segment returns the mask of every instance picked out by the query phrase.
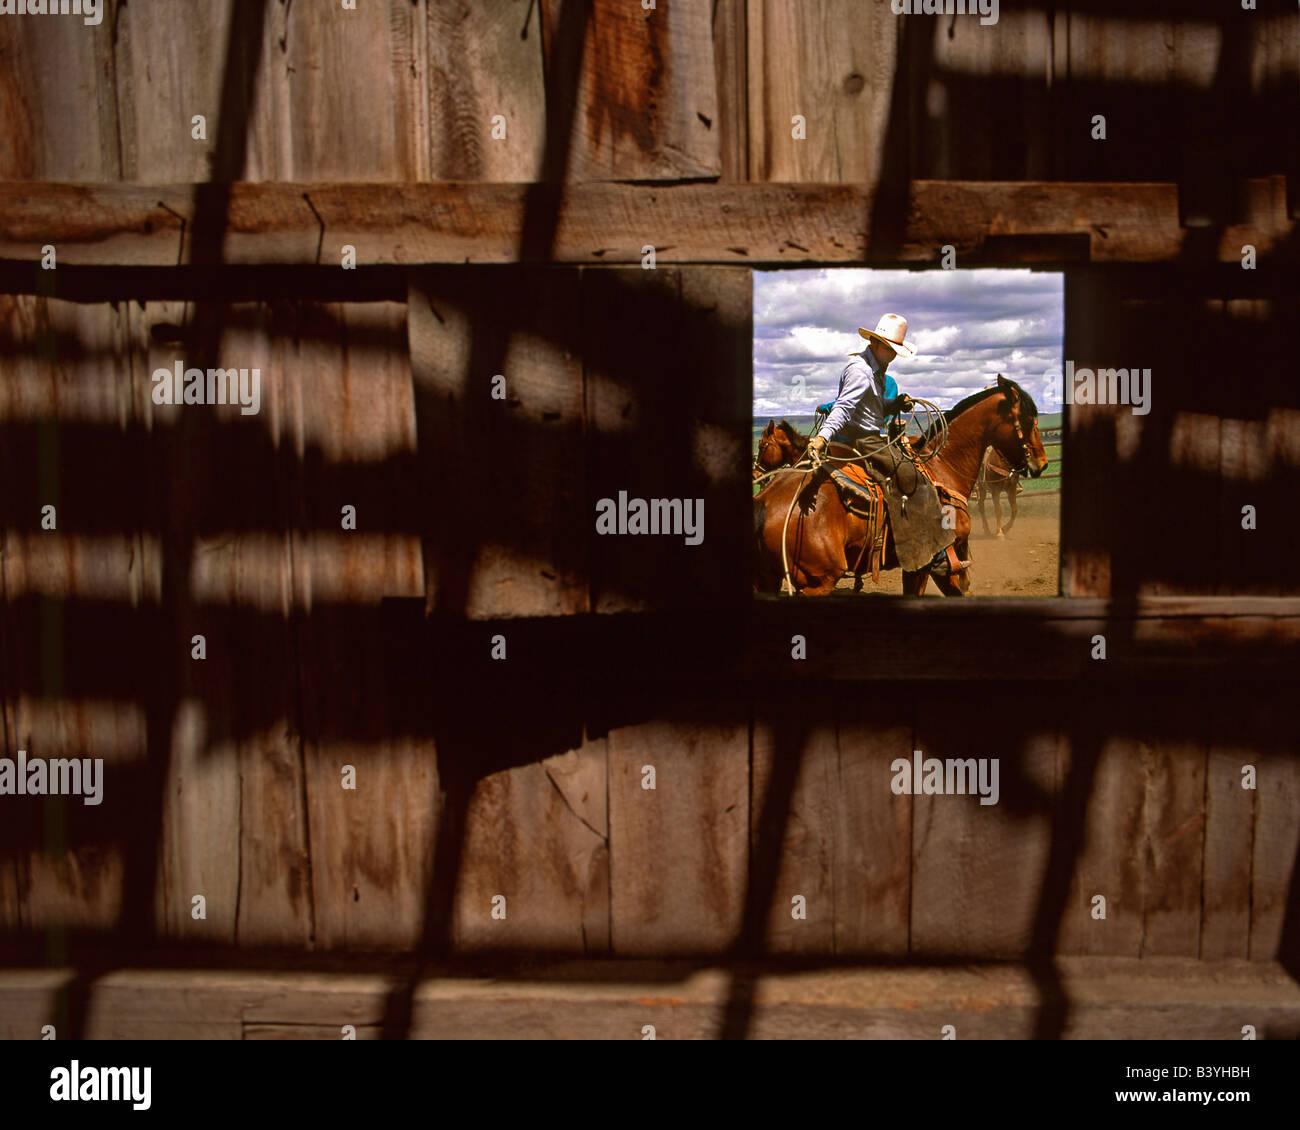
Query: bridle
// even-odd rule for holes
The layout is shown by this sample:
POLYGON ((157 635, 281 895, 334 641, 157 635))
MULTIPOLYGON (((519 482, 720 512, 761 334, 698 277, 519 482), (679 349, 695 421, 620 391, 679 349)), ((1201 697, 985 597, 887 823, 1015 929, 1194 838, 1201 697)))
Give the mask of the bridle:
POLYGON ((1017 474, 1030 476, 1029 464, 1029 451, 1027 441, 1025 437, 1018 413, 1014 419, 1014 427, 1020 446, 1018 461, 1014 469, 1017 474))
POLYGON ((775 446, 780 453, 780 445, 772 436, 761 436, 752 466, 755 479, 766 473, 768 469, 762 462, 762 456, 766 447, 775 446))

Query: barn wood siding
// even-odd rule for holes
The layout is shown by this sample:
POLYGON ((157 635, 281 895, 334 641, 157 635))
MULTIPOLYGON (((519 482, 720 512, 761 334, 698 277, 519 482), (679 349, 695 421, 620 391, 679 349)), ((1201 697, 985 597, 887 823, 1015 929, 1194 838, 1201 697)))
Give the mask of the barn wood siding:
MULTIPOLYGON (((176 954, 327 951, 572 956, 755 955, 915 959, 1138 959, 1206 989, 1191 1027, 1164 1020, 1170 983, 1142 997, 1133 1032, 1217 1036, 1237 1025, 1232 992, 1267 1012, 1289 990, 1269 963, 1293 954, 1298 763, 1277 738, 1299 634, 1283 495, 1295 470, 1296 42, 1295 14, 1177 21, 1170 10, 1006 11, 997 38, 970 22, 889 18, 886 4, 678 3, 383 0, 355 13, 298 4, 180 6, 132 0, 92 33, 63 20, 0 25, 0 257, 0 353, 4 537, 0 699, 7 753, 104 755, 109 801, 30 804, 0 829, 0 916, 6 944, 51 962, 162 938, 176 954), (1067 413, 1071 462, 1090 470, 1063 486, 1063 602, 901 608, 788 603, 748 605, 743 562, 752 266, 932 264, 950 242, 961 263, 1066 266, 1066 355, 1082 365, 1153 368, 1152 415, 1098 407, 1067 413), (222 364, 261 364, 263 408, 257 419, 152 405, 149 374, 193 345, 168 335, 212 317, 222 364), (706 543, 594 537, 593 502, 618 492, 706 499, 706 543), (889 763, 918 747, 927 756, 1002 757, 1002 800, 892 795, 889 763), (263 288, 236 305, 225 264, 296 265, 307 289, 348 243, 382 302, 331 302, 263 288), (1251 960, 1245 981, 1170 962, 1194 957, 1251 960), (29 270, 53 241, 62 275, 29 270), (1091 113, 1107 113, 1108 142, 1088 139, 1091 113), (511 650, 500 669, 486 656, 495 631, 511 650), (58 532, 38 528, 45 500, 59 505, 58 532), (198 274, 216 304, 183 300, 198 274), (208 660, 187 658, 193 633, 207 635, 208 660), (1238 269, 1247 242, 1261 255, 1256 273, 1238 269), (357 505, 357 531, 339 529, 342 505, 357 505), (807 661, 789 657, 796 631, 811 644, 807 661), (190 137, 191 114, 206 114, 208 139, 190 137)), ((340 996, 184 982, 197 1024, 128 973, 93 994, 85 1034, 279 1035, 338 1008, 366 1034, 386 1031, 387 979, 340 996)), ((827 1032, 922 1035, 973 991, 934 972, 934 982, 869 984, 827 1032)), ((1000 989, 996 1022, 972 1015, 962 1034, 1029 1032, 1041 988, 1023 969, 1000 989)), ((691 980, 675 1023, 696 1035, 716 1032, 727 986, 691 980)), ((416 994, 413 1033, 448 1034, 484 999, 416 994)), ((589 1023, 591 1001, 540 995, 557 1025, 589 1023)), ((1073 1034, 1109 1034, 1123 995, 1079 1019, 1073 1034)), ((772 1034, 820 1014, 790 988, 772 1034)), ((622 1002, 601 1016, 611 1035, 647 1014, 622 1002)), ((26 985, 23 1007, 49 1014, 48 987, 26 985)))

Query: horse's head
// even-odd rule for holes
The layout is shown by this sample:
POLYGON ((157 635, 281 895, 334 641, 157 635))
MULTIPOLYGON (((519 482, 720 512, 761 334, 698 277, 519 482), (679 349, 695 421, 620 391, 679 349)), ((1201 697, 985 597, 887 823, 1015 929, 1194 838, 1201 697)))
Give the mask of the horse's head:
POLYGON ((771 418, 768 425, 760 435, 753 463, 753 477, 755 481, 769 471, 779 467, 783 461, 780 446, 776 436, 776 422, 771 418))
POLYGON ((760 436, 753 465, 753 477, 757 479, 767 472, 798 461, 808 441, 784 418, 779 425, 772 419, 760 436))
POLYGON ((1029 394, 1017 384, 999 374, 997 378, 997 386, 1002 396, 989 398, 996 401, 996 413, 985 439, 1005 461, 1008 467, 1020 473, 1036 478, 1042 474, 1049 461, 1044 449, 1038 423, 1038 410, 1029 394))

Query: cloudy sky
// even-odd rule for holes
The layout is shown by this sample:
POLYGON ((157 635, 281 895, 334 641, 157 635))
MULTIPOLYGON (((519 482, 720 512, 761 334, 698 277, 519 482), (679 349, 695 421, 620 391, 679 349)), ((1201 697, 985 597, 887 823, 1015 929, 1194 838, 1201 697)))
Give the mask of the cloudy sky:
POLYGON ((1046 382, 1044 372, 1063 365, 1063 274, 1026 270, 924 270, 813 269, 754 272, 754 415, 812 415, 817 404, 834 398, 847 355, 865 346, 857 327, 874 328, 880 316, 889 311, 908 318, 907 340, 917 352, 914 358, 897 357, 889 366, 901 392, 931 400, 945 408, 992 383, 999 372, 1025 386, 1044 413, 1061 411, 1062 377, 1046 382), (806 391, 800 393, 798 377, 804 378, 806 391))

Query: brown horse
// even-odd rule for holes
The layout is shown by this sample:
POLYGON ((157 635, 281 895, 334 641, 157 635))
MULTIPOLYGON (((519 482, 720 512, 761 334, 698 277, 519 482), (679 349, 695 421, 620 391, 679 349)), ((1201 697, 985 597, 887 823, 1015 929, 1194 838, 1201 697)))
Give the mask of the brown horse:
POLYGON ((990 532, 986 514, 986 501, 991 495, 994 506, 998 538, 1010 531, 1018 514, 1017 496, 1023 489, 1019 482, 1020 474, 1008 464, 991 446, 985 453, 976 487, 976 493, 980 508, 980 515, 986 537, 990 532), (1003 525, 1000 495, 1006 495, 1010 504, 1010 519, 1003 525))
MULTIPOLYGON (((753 464, 753 479, 758 479, 780 467, 796 463, 803 455, 811 436, 800 431, 784 418, 779 424, 770 418, 768 425, 760 435, 753 464)), ((848 458, 855 456, 856 452, 843 444, 830 444, 827 452, 834 456, 848 458)))
MULTIPOLYGON (((779 475, 753 499, 759 563, 755 587, 759 592, 779 592, 784 576, 782 544, 784 538, 794 589, 809 595, 830 594, 852 560, 856 562, 869 535, 866 521, 847 511, 833 483, 823 479, 813 489, 808 471, 792 469, 779 475)), ((1019 385, 999 375, 996 385, 966 398, 945 413, 946 439, 938 449, 945 428, 937 423, 913 445, 920 454, 932 456, 927 466, 941 490, 941 497, 952 506, 956 555, 967 561, 970 518, 965 502, 975 485, 985 448, 991 445, 1016 469, 1037 478, 1049 462, 1042 445, 1034 401, 1019 385)), ((947 596, 963 595, 968 583, 964 568, 958 575, 933 573, 937 584, 947 596)), ((929 569, 903 573, 903 594, 920 596, 932 574, 929 569)), ((898 568, 886 517, 884 569, 898 568)))

